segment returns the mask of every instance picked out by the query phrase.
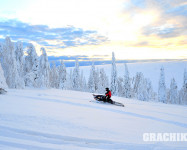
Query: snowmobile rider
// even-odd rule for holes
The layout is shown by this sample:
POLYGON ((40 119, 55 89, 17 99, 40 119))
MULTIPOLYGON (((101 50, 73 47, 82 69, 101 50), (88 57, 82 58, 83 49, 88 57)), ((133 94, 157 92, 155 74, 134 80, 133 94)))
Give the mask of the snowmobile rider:
POLYGON ((108 87, 107 89, 106 87, 106 91, 105 95, 106 97, 105 102, 109 102, 109 103, 113 104, 113 101, 110 99, 112 95, 111 96, 111 92, 108 87))

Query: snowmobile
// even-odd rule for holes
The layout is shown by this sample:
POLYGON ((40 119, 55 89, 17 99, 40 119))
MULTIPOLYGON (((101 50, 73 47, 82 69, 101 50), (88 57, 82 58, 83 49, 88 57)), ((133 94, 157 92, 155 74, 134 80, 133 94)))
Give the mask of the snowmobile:
POLYGON ((97 95, 93 94, 94 99, 97 101, 104 102, 104 103, 108 103, 118 106, 125 107, 124 104, 117 102, 114 101, 110 99, 110 101, 106 101, 106 96, 102 95, 97 95))
POLYGON ((6 94, 8 92, 2 88, 0 88, 0 94, 6 94))

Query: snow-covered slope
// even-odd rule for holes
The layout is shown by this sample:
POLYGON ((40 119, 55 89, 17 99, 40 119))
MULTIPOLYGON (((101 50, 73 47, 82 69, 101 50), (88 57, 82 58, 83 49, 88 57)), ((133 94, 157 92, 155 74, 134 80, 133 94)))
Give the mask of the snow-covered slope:
MULTIPOLYGON (((183 81, 183 75, 185 67, 187 70, 187 61, 172 61, 170 62, 149 62, 145 63, 141 62, 133 63, 127 63, 130 75, 131 78, 135 76, 137 72, 142 72, 146 78, 148 78, 151 80, 153 88, 155 92, 158 92, 158 86, 160 74, 160 68, 163 66, 165 70, 165 77, 166 87, 168 88, 170 87, 170 83, 172 78, 175 78, 176 81, 179 89, 182 87, 183 81)), ((98 68, 104 68, 105 71, 110 81, 111 75, 111 65, 99 65, 95 67, 98 68)), ((117 66, 118 76, 123 77, 124 75, 124 71, 125 69, 124 64, 118 63, 117 66)), ((86 78, 88 79, 91 66, 84 66, 82 67, 79 68, 83 71, 83 72, 86 78)), ((67 68, 70 69, 72 68, 67 68)))
POLYGON ((156 149, 160 150, 175 149, 179 149, 183 150, 187 148, 187 142, 143 142, 142 136, 144 132, 173 132, 182 133, 187 131, 187 107, 185 106, 173 105, 149 102, 145 102, 116 97, 113 97, 113 100, 124 103, 126 107, 120 107, 109 104, 103 104, 91 102, 89 101, 93 99, 91 94, 87 93, 72 91, 65 91, 53 89, 28 89, 24 90, 8 90, 7 95, 0 95, 0 150, 7 150, 11 149, 15 150, 20 149, 39 150, 37 149, 53 150, 62 149, 60 150, 97 149, 104 149, 109 150, 120 149, 137 150, 156 149))

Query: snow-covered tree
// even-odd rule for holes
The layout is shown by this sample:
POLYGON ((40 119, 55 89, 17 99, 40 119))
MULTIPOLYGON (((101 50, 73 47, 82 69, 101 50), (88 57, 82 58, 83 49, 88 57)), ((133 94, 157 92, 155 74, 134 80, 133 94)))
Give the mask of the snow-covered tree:
POLYGON ((168 102, 174 104, 178 103, 178 96, 177 85, 175 80, 174 77, 171 81, 169 93, 169 98, 168 102))
POLYGON ((2 58, 3 48, 3 44, 1 42, 0 44, 0 58, 2 58))
POLYGON ((123 93, 124 97, 129 98, 131 97, 131 87, 129 73, 127 65, 125 63, 125 68, 124 81, 124 92, 123 93))
POLYGON ((57 67, 56 66, 55 61, 52 62, 52 67, 50 69, 50 87, 55 88, 59 88, 59 72, 57 67))
POLYGON ((184 68, 184 72, 183 83, 183 87, 187 89, 187 70, 185 69, 184 68))
POLYGON ((137 90, 137 99, 144 101, 147 100, 147 95, 146 86, 146 82, 142 73, 140 73, 140 79, 137 90))
POLYGON ((98 67, 95 71, 94 77, 94 81, 95 83, 94 82, 95 87, 95 91, 98 92, 99 86, 99 70, 98 67))
POLYGON ((117 72, 116 65, 114 51, 112 54, 112 65, 111 80, 111 91, 113 95, 117 95, 118 93, 117 94, 118 90, 117 84, 118 86, 117 81, 118 83, 117 72))
POLYGON ((99 84, 98 88, 98 92, 102 94, 106 92, 105 88, 109 87, 109 80, 106 74, 104 69, 102 68, 101 67, 99 74, 99 81, 98 86, 99 84))
POLYGON ((123 78, 122 77, 118 77, 117 85, 118 83, 117 87, 118 85, 118 96, 123 96, 124 94, 124 89, 123 82, 123 78))
POLYGON ((22 86, 20 84, 20 79, 18 73, 16 59, 15 54, 14 45, 11 41, 9 37, 6 37, 5 42, 5 43, 2 47, 1 49, 3 49, 1 53, 1 64, 4 71, 4 75, 6 80, 6 82, 9 88, 22 88, 22 86))
POLYGON ((160 73, 159 85, 158 92, 158 100, 161 102, 166 103, 166 92, 165 79, 164 68, 162 67, 161 66, 160 73))
POLYGON ((144 79, 143 73, 139 72, 138 73, 137 71, 136 76, 133 80, 134 80, 133 83, 134 85, 132 93, 132 96, 138 99, 143 101, 147 101, 153 99, 154 94, 153 92, 151 83, 149 79, 145 78, 144 79))
POLYGON ((147 89, 147 78, 146 80, 141 72, 140 74, 140 78, 137 90, 137 99, 144 101, 148 101, 149 99, 149 95, 147 89))
POLYGON ((90 73, 88 81, 88 87, 90 92, 94 93, 95 91, 95 69, 94 62, 92 62, 92 67, 91 65, 90 73))
POLYGON ((5 77, 4 76, 4 72, 1 66, 1 62, 0 65, 0 88, 4 88, 3 89, 8 87, 6 81, 5 77))
POLYGON ((34 44, 29 44, 28 47, 27 54, 28 54, 25 58, 25 85, 31 87, 38 87, 40 82, 39 79, 39 59, 34 46, 32 45, 34 44))
POLYGON ((151 80, 150 79, 146 79, 146 88, 148 96, 148 100, 155 100, 155 96, 156 94, 153 90, 151 80))
POLYGON ((82 91, 87 92, 88 91, 87 82, 86 84, 86 79, 87 78, 83 77, 82 84, 82 91))
POLYGON ((40 81, 39 86, 42 87, 50 87, 49 80, 50 68, 48 60, 48 58, 45 48, 41 47, 43 48, 40 49, 41 53, 39 67, 39 83, 40 81))
POLYGON ((187 104, 187 71, 185 68, 184 72, 183 81, 183 85, 179 93, 179 104, 187 104))
POLYGON ((65 85, 66 87, 65 81, 66 83, 66 68, 64 63, 62 59, 60 66, 59 67, 59 88, 61 89, 65 89, 66 88, 65 85))
POLYGON ((88 91, 85 77, 84 76, 83 70, 81 70, 80 83, 80 91, 88 91))
POLYGON ((139 84, 141 79, 142 73, 138 72, 137 72, 135 77, 133 79, 133 97, 136 97, 136 92, 137 94, 139 84))
POLYGON ((23 46, 21 42, 17 42, 15 46, 15 53, 17 68, 17 70, 19 78, 19 86, 20 88, 24 88, 25 87, 24 76, 24 57, 23 46))
POLYGON ((74 90, 80 90, 80 76, 79 63, 78 59, 76 59, 74 71, 73 69, 72 83, 72 86, 74 90))
POLYGON ((72 75, 73 73, 71 72, 73 72, 71 68, 69 72, 67 72, 67 74, 66 78, 67 76, 66 80, 65 84, 66 83, 65 87, 67 88, 65 89, 72 90, 73 88, 73 82, 72 77, 73 79, 72 75))

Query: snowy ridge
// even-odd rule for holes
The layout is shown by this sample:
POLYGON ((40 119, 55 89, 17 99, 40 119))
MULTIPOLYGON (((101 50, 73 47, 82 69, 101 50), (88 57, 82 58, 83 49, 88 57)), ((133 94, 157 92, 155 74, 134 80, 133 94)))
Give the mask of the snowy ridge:
POLYGON ((92 95, 89 93, 52 89, 39 89, 11 90, 9 88, 7 95, 1 95, 0 100, 0 116, 1 120, 0 125, 0 149, 5 150, 14 149, 29 149, 33 150, 40 149, 50 150, 65 149, 79 149, 110 149, 147 150, 145 149, 154 150, 152 149, 166 150, 179 149, 184 150, 187 146, 187 142, 144 142, 141 135, 145 132, 186 132, 187 126, 187 114, 186 116, 187 106, 173 105, 150 102, 145 102, 116 97, 112 97, 113 100, 124 103, 126 107, 120 107, 116 106, 88 102, 93 99, 92 95))

